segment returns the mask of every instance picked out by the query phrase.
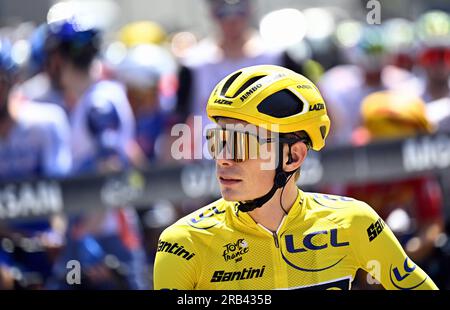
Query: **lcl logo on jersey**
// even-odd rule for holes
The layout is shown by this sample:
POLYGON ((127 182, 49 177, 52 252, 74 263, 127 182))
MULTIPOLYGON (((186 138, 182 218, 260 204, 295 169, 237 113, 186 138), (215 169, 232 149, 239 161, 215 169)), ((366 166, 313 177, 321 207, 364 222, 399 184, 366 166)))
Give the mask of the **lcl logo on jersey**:
POLYGON ((298 253, 305 252, 309 250, 319 250, 328 248, 329 246, 334 247, 339 247, 348 246, 350 242, 338 242, 338 229, 331 229, 330 231, 324 230, 311 233, 308 234, 303 237, 303 243, 302 241, 304 247, 300 247, 296 248, 294 244, 294 235, 286 235, 285 238, 287 251, 290 253, 298 253), (319 235, 330 235, 329 242, 320 244, 316 243, 313 243, 313 238, 319 235))
POLYGON ((427 277, 424 279, 415 284, 411 286, 406 287, 399 284, 404 283, 403 281, 407 280, 410 275, 414 272, 417 266, 411 261, 407 258, 406 258, 402 267, 396 267, 392 268, 392 264, 390 267, 390 280, 393 285, 397 288, 401 290, 410 290, 416 288, 422 284, 427 280, 427 277))
POLYGON ((225 262, 232 260, 235 260, 235 262, 238 262, 242 260, 242 256, 247 253, 248 253, 249 249, 249 246, 247 242, 243 239, 239 239, 235 242, 229 243, 225 245, 224 244, 225 251, 224 249, 223 255, 225 262))
POLYGON ((218 220, 214 217, 216 216, 225 213, 225 211, 220 211, 217 207, 213 206, 205 210, 187 221, 188 224, 192 227, 199 229, 206 230, 211 228, 221 223, 222 222, 218 220))
MULTIPOLYGON (((286 248, 287 252, 292 253, 302 253, 304 252, 322 250, 331 247, 342 247, 349 246, 350 242, 339 240, 338 233, 338 229, 333 229, 329 230, 324 230, 310 233, 304 236, 302 242, 302 246, 298 246, 298 243, 294 241, 294 235, 285 235, 286 248), (329 236, 326 242, 319 243, 313 239, 319 235, 329 236)), ((307 268, 294 263, 290 260, 282 253, 282 257, 287 264, 296 269, 301 271, 312 272, 317 272, 329 269, 335 266, 341 262, 346 256, 346 255, 334 262, 329 265, 325 266, 314 266, 314 268, 307 268)))

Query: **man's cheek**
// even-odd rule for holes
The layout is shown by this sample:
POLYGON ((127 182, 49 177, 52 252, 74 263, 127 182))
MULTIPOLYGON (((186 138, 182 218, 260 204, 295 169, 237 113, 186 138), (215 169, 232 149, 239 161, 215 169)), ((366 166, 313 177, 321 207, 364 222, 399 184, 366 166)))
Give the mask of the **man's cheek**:
POLYGON ((260 159, 260 163, 258 169, 262 171, 270 171, 275 170, 278 164, 277 157, 276 155, 271 152, 266 154, 265 153, 265 158, 260 159))

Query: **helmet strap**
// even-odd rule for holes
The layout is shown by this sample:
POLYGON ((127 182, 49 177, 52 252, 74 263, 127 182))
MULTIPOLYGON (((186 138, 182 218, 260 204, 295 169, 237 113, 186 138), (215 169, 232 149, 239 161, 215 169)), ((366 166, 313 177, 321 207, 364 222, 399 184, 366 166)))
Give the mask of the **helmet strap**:
MULTIPOLYGON (((269 192, 262 196, 253 200, 241 202, 238 203, 238 207, 239 211, 244 212, 248 212, 261 207, 273 197, 277 189, 284 187, 292 174, 294 174, 297 170, 292 171, 288 172, 283 171, 283 144, 279 144, 278 161, 278 165, 275 171, 274 184, 269 192)), ((288 157, 291 158, 291 153, 288 157)), ((289 152, 290 154, 290 145, 289 147, 289 152)))

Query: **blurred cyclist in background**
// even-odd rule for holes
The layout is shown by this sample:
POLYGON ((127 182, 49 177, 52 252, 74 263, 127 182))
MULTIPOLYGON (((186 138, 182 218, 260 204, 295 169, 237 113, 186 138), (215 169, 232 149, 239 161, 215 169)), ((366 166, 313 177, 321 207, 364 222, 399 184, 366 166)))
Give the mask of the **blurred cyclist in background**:
POLYGON ((161 45, 166 41, 167 35, 165 31, 158 23, 152 21, 146 20, 141 21, 135 21, 127 24, 120 29, 119 34, 119 38, 122 43, 129 49, 130 49, 138 45, 143 45, 147 44, 154 45, 161 45))
POLYGON ((254 65, 267 64, 282 65, 297 71, 301 71, 301 66, 297 64, 283 51, 272 51, 251 26, 254 10, 253 2, 248 0, 231 1, 227 0, 207 0, 208 9, 212 19, 217 28, 217 35, 203 40, 189 52, 183 61, 179 76, 179 88, 177 102, 177 111, 184 118, 188 118, 188 124, 192 122, 192 116, 202 116, 203 124, 210 123, 205 113, 205 106, 210 93, 216 83, 231 72, 243 67, 254 65))
POLYGON ((383 26, 386 38, 386 42, 389 55, 389 63, 398 68, 406 70, 410 72, 413 71, 415 63, 415 31, 414 24, 412 21, 402 18, 392 18, 383 22, 383 26))
POLYGON ((164 97, 164 77, 172 75, 176 72, 176 63, 170 54, 163 47, 151 44, 140 44, 134 46, 127 51, 127 55, 116 68, 116 74, 118 79, 125 85, 128 99, 136 119, 136 139, 145 156, 145 163, 166 161, 171 158, 170 153, 170 132, 171 124, 176 123, 176 118, 171 111, 163 107, 162 97, 164 97))
MULTIPOLYGON (((437 281, 441 277, 436 268, 438 250, 436 246, 444 231, 443 205, 441 188, 435 177, 431 175, 427 175, 408 179, 377 182, 366 184, 353 184, 348 187, 347 194, 371 205, 392 230, 403 246, 409 257, 421 265, 427 273, 437 281)), ((363 126, 357 129, 353 135, 353 144, 358 145, 392 139, 400 139, 433 132, 433 127, 426 117, 425 103, 417 96, 400 92, 386 91, 371 94, 364 99, 361 108, 361 114, 363 121, 363 126)))
POLYGON ((425 73, 426 90, 422 96, 426 103, 427 102, 450 96, 449 82, 450 72, 450 17, 448 13, 441 11, 430 11, 422 15, 416 23, 416 30, 419 41, 418 54, 418 62, 425 73))
POLYGON ((50 63, 56 62, 56 83, 63 91, 65 104, 71 120, 73 139, 72 147, 74 156, 75 166, 87 157, 92 156, 95 142, 87 127, 86 118, 92 105, 98 106, 102 104, 112 103, 117 112, 122 125, 118 135, 120 150, 123 156, 127 156, 128 148, 134 143, 134 119, 123 87, 118 83, 106 80, 98 80, 92 66, 100 48, 100 34, 98 29, 86 27, 75 19, 49 24, 49 30, 45 45, 47 55, 50 63))
MULTIPOLYGON (((71 217, 70 221, 66 247, 54 268, 56 277, 49 283, 48 288, 70 289, 74 287, 66 284, 65 277, 67 270, 65 266, 69 260, 78 259, 83 269, 81 286, 75 288, 92 289, 141 289, 148 288, 147 272, 145 255, 141 242, 141 237, 138 219, 134 210, 127 207, 108 211, 87 211, 81 215, 71 217)), ((94 152, 92 156, 84 160, 75 172, 79 174, 92 173, 105 173, 124 170, 130 167, 130 162, 120 151, 118 135, 121 128, 120 119, 113 104, 108 102, 98 105, 92 104, 86 119, 89 132, 94 138, 94 152)))
POLYGON ((416 57, 416 39, 414 23, 406 19, 400 18, 392 18, 383 22, 383 31, 385 39, 387 52, 387 64, 382 72, 382 79, 387 88, 420 95, 423 90, 423 86, 420 79, 415 65, 416 57))
MULTIPOLYGON (((127 51, 127 60, 132 68, 143 67, 146 71, 150 67, 156 70, 159 74, 157 86, 158 94, 158 104, 161 110, 165 113, 169 113, 173 112, 176 102, 176 94, 178 87, 178 66, 173 57, 169 52, 168 39, 168 35, 161 25, 153 21, 147 20, 135 21, 127 24, 120 29, 118 34, 119 40, 118 42, 121 47, 125 46, 127 51), (146 49, 150 54, 144 60, 146 49)), ((121 59, 122 65, 117 69, 121 72, 123 72, 122 68, 125 60, 121 59)), ((137 84, 135 78, 130 84, 137 84)), ((116 66, 113 66, 112 71, 117 70, 116 66)), ((146 76, 143 80, 147 80, 146 76)), ((143 69, 136 69, 141 71, 143 69)))
POLYGON ((65 102, 64 94, 61 82, 61 59, 49 54, 46 48, 46 40, 49 32, 48 23, 43 23, 36 28, 32 33, 29 39, 30 49, 30 55, 27 66, 30 78, 16 87, 14 95, 20 98, 24 97, 34 102, 39 102, 55 104, 67 111, 70 109, 65 102))
MULTIPOLYGON (((338 144, 350 144, 352 131, 361 124, 361 119, 358 112, 362 99, 369 94, 373 92, 385 89, 381 79, 381 72, 387 61, 387 53, 381 26, 364 26, 356 22, 352 22, 353 28, 351 30, 358 33, 353 46, 344 46, 344 52, 347 53, 347 57, 351 60, 351 64, 347 65, 336 66, 325 73, 319 83, 319 87, 323 93, 325 99, 328 103, 333 114, 333 120, 336 127, 330 134, 330 142, 338 144)), ((338 34, 344 31, 348 24, 342 22, 338 27, 338 34)))
MULTIPOLYGON (((176 65, 171 55, 161 46, 146 43, 135 45, 128 49, 126 56, 116 68, 116 77, 125 85, 127 94, 136 120, 136 139, 145 155, 142 165, 149 170, 158 165, 163 165, 174 161, 170 151, 172 143, 175 138, 170 135, 171 126, 179 121, 176 115, 164 105, 171 92, 164 89, 169 85, 164 82, 176 72, 176 65)), ((163 229, 175 221, 177 213, 181 211, 181 207, 177 208, 169 202, 164 201, 141 206, 139 213, 145 225, 145 247, 149 263, 153 264, 158 238, 163 229)), ((139 41, 135 36, 133 42, 139 41)))
POLYGON ((387 89, 397 89, 411 93, 420 93, 417 80, 409 71, 395 66, 396 47, 400 43, 395 42, 393 27, 392 22, 381 25, 367 26, 355 21, 344 21, 337 27, 336 37, 349 64, 345 64, 334 67, 326 72, 319 83, 319 87, 333 112, 333 120, 336 127, 330 134, 330 142, 334 144, 350 144, 352 133, 361 123, 360 108, 363 98, 371 93, 387 89))
MULTIPOLYGON (((11 127, 12 123, 12 120, 9 114, 7 103, 10 89, 14 82, 14 78, 15 64, 10 57, 9 52, 10 47, 8 42, 5 40, 0 40, 0 142, 0 152, 3 153, 3 142, 5 134, 11 130, 9 128, 3 129, 6 127, 11 127)), ((0 289, 13 289, 15 280, 13 275, 12 268, 14 265, 11 254, 6 251, 5 250, 3 245, 0 249, 0 289)), ((4 223, 0 223, 0 236, 2 240, 11 232, 5 227, 4 223)))
MULTIPOLYGON (((0 39, 0 181, 9 182, 46 177, 61 177, 69 174, 71 168, 70 135, 68 122, 65 113, 60 107, 49 104, 13 104, 9 101, 10 91, 16 81, 18 67, 11 58, 8 40, 0 39)), ((13 282, 15 288, 42 288, 51 271, 51 266, 54 252, 61 246, 63 232, 57 217, 52 217, 47 220, 35 220, 24 222, 16 220, 1 223, 0 234, 1 239, 0 260, 0 266, 7 264, 14 269, 14 273, 7 272, 3 275, 14 275, 3 283, 3 288, 12 288, 13 282)), ((34 201, 32 196, 31 200, 21 201, 21 195, 17 203, 23 203, 25 208, 34 201)), ((9 195, 15 195, 12 190, 9 195)), ((33 195, 32 191, 27 195, 33 195)))
POLYGON ((418 64, 425 74, 424 79, 425 88, 421 97, 427 102, 428 117, 436 124, 439 131, 450 131, 450 28, 450 15, 442 11, 431 11, 423 14, 416 23, 416 30, 419 41, 418 52, 418 64))
MULTIPOLYGON (((122 170, 135 162, 131 151, 136 144, 134 139, 135 129, 134 118, 123 86, 117 82, 99 79, 95 71, 95 61, 100 48, 100 34, 97 28, 84 24, 75 16, 70 18, 49 24, 44 46, 46 55, 47 70, 54 86, 62 93, 63 103, 71 122, 71 147, 73 158, 73 174, 103 173, 122 170)), ((145 279, 145 261, 138 231, 136 212, 132 209, 119 208, 113 210, 92 212, 82 216, 71 218, 67 234, 67 245, 54 269, 55 276, 48 286, 52 288, 71 288, 65 281, 66 264, 69 259, 78 259, 88 267, 82 271, 85 277, 84 288, 146 288, 145 279), (88 255, 92 249, 97 249, 96 255, 88 255), (125 271, 121 273, 116 273, 118 267, 125 271), (111 266, 111 256, 116 262, 111 266)))

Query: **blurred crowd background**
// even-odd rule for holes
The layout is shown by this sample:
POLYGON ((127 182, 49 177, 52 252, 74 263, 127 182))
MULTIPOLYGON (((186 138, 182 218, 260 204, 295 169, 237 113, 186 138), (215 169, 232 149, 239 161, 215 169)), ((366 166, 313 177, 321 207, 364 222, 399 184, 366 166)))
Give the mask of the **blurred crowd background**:
MULTIPOLYGON (((450 1, 382 1, 377 8, 372 1, 240 0, 135 0, 49 1, 0 0, 0 183, 37 178, 64 178, 89 174, 101 174, 134 168, 149 169, 154 166, 179 164, 170 153, 174 138, 169 134, 174 124, 185 123, 193 127, 193 116, 201 116, 206 125, 205 105, 214 85, 228 74, 242 67, 259 64, 283 65, 306 76, 318 85, 324 97, 332 123, 327 148, 364 145, 379 141, 450 131, 450 1)), ((0 289, 151 289, 153 260, 159 233, 178 218, 218 197, 204 197, 175 205, 168 201, 142 207, 137 211, 131 206, 121 206, 109 211, 57 215, 45 220, 20 221, 14 220, 0 222, 0 289), (81 285, 69 285, 66 278, 69 260, 78 260, 82 267, 81 285)), ((448 178, 436 175, 423 175, 415 178, 364 184, 329 184, 313 190, 351 196, 366 201, 377 211, 394 231, 412 259, 427 271, 441 289, 450 288, 450 245, 447 239, 450 204, 444 190, 448 178)), ((354 288, 374 289, 361 274, 354 288)), ((8 192, 0 192, 0 204, 8 205, 8 192)))

